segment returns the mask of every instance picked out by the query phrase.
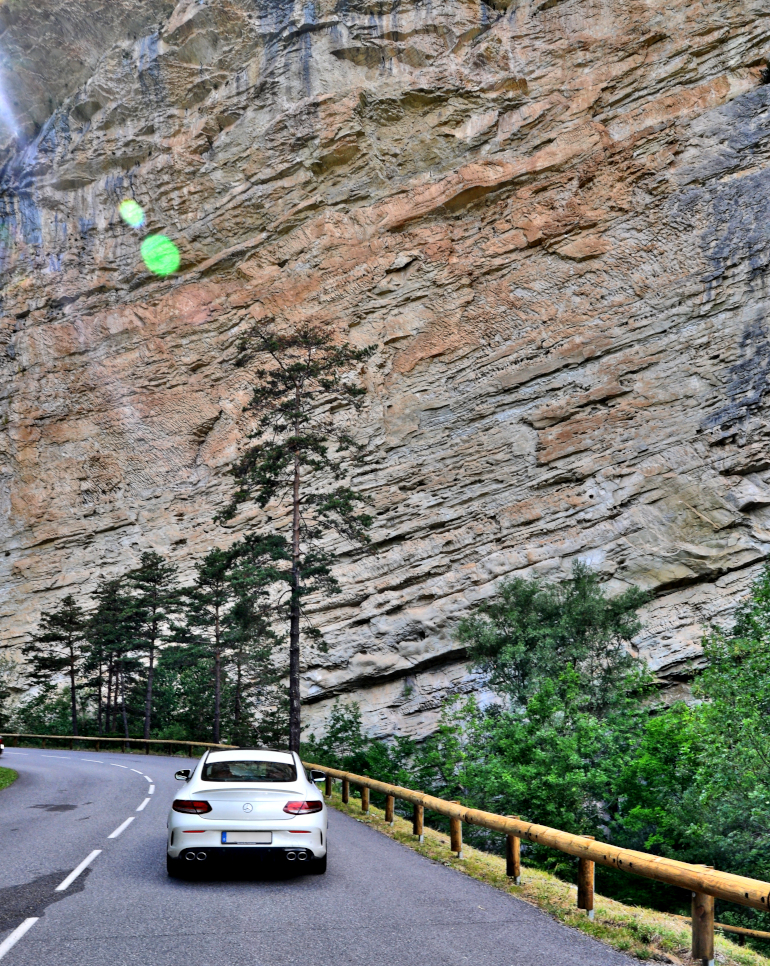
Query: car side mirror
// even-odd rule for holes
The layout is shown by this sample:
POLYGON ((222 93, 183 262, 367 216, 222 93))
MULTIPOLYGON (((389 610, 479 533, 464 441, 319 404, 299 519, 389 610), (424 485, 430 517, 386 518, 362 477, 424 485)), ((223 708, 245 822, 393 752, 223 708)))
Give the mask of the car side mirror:
POLYGON ((190 779, 191 773, 191 769, 180 769, 175 774, 175 779, 179 781, 186 781, 190 779))
POLYGON ((312 781, 317 782, 323 780, 325 780, 326 776, 324 772, 317 770, 311 770, 310 775, 312 781))

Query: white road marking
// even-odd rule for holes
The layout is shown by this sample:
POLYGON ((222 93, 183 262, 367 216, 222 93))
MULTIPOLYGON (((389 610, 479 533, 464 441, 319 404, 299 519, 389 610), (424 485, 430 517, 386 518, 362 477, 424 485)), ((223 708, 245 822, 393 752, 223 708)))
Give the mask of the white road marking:
POLYGON ((149 775, 148 777, 146 774, 144 776, 148 782, 152 782, 152 780, 149 775))
POLYGON ((5 754, 26 755, 30 754, 28 753, 24 753, 16 751, 11 751, 7 750, 3 753, 5 754))
POLYGON ((127 819, 112 833, 108 837, 109 839, 113 839, 118 837, 130 824, 134 820, 134 816, 132 816, 127 819))
POLYGON ((112 766, 122 768, 127 770, 128 768, 128 766, 124 766, 116 763, 110 763, 112 766))
POLYGON ((79 759, 87 762, 104 763, 102 760, 93 759, 79 759))
POLYGON ((140 811, 144 810, 144 809, 151 800, 148 796, 137 808, 136 811, 140 811))
POLYGON ((46 757, 58 759, 63 760, 69 760, 67 756, 58 756, 46 755, 42 755, 42 757, 46 757))
POLYGON ((93 860, 100 854, 102 850, 95 850, 90 853, 88 857, 79 864, 63 881, 60 885, 56 887, 55 891, 65 891, 68 887, 93 860))
POLYGON ((39 917, 25 919, 26 920, 0 944, 0 959, 2 959, 10 950, 37 921, 39 917))
POLYGON ((155 789, 155 785, 153 784, 152 783, 149 787, 148 792, 151 796, 154 793, 155 789))
POLYGON ((141 775, 142 774, 140 770, 132 768, 129 770, 131 770, 136 773, 141 775))

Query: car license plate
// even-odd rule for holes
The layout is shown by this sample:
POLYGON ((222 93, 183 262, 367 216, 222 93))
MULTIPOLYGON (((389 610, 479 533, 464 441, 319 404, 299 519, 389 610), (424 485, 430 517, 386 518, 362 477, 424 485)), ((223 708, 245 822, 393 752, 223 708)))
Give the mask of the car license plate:
POLYGON ((224 832, 221 833, 221 840, 222 844, 272 844, 272 832, 268 831, 238 831, 224 832))

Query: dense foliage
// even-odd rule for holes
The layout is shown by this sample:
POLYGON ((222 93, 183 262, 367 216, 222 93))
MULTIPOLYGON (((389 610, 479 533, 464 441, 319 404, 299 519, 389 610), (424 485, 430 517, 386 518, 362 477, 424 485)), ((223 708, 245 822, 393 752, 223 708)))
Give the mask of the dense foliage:
MULTIPOLYGON (((251 536, 235 544, 227 551, 213 550, 197 565, 193 585, 181 587, 176 568, 154 551, 142 554, 139 566, 120 577, 99 580, 91 600, 79 602, 70 594, 41 619, 39 629, 26 649, 26 679, 32 695, 12 712, 0 701, 3 727, 31 733, 92 734, 286 746, 288 738, 288 704, 281 682, 286 673, 284 644, 274 625, 284 615, 275 602, 276 588, 285 578, 279 567, 287 552, 280 538, 251 536)), ((8 697, 13 666, 6 660, 0 668, 0 697, 8 697)))
MULTIPOLYGON (((314 760, 379 777, 502 814, 512 814, 569 831, 588 834, 622 845, 764 879, 770 877, 770 567, 758 580, 729 633, 715 627, 703 641, 707 666, 694 677, 694 701, 664 706, 656 696, 648 671, 625 647, 638 627, 635 611, 644 598, 637 591, 607 601, 595 577, 578 566, 565 586, 552 587, 537 579, 504 584, 499 596, 465 620, 460 631, 476 664, 485 670, 499 700, 483 709, 475 699, 447 703, 436 732, 424 742, 368 740, 362 733, 356 705, 336 706, 324 735, 309 742, 306 752, 314 760)), ((598 891, 631 901, 687 913, 689 897, 685 892, 597 867, 598 891)), ((572 879, 575 863, 561 854, 525 845, 526 859, 572 879)), ((763 914, 719 902, 720 920, 768 930, 763 914)), ((499 836, 469 827, 465 835, 472 843, 493 851, 503 847, 499 836)))

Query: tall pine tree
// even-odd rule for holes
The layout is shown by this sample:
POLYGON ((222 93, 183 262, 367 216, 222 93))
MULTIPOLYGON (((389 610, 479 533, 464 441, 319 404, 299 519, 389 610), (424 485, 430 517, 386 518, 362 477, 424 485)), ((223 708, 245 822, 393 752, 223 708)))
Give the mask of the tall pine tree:
POLYGON ((126 575, 133 595, 137 625, 136 645, 147 657, 143 737, 148 740, 151 736, 154 669, 157 651, 173 637, 173 622, 181 608, 180 593, 177 583, 177 569, 174 564, 166 562, 162 556, 153 550, 141 554, 140 566, 126 575))
POLYGON ((196 577, 194 585, 185 592, 187 603, 187 629, 211 662, 214 691, 214 714, 211 740, 216 743, 220 742, 222 708, 222 685, 223 663, 228 613, 232 605, 234 594, 233 587, 229 580, 233 557, 233 553, 214 547, 196 567, 196 577))
POLYGON ((123 578, 102 578, 93 595, 96 606, 89 619, 87 628, 88 650, 86 669, 92 676, 90 682, 92 688, 96 691, 97 703, 97 728, 99 733, 112 731, 116 727, 119 706, 124 735, 129 738, 129 726, 126 702, 126 685, 128 676, 136 670, 136 659, 131 655, 136 645, 139 614, 123 578))
POLYGON ((261 745, 269 747, 280 747, 288 745, 288 703, 280 685, 286 669, 280 660, 281 637, 275 632, 276 617, 281 618, 282 614, 276 603, 276 586, 285 581, 288 575, 281 565, 291 560, 285 540, 279 535, 251 535, 232 547, 233 565, 228 578, 233 591, 233 605, 228 614, 226 635, 232 684, 231 741, 241 745, 261 745))
POLYGON ((316 591, 331 593, 339 590, 331 572, 335 556, 322 541, 334 531, 353 543, 364 543, 371 518, 359 509, 364 499, 348 482, 352 471, 362 463, 363 451, 351 432, 354 414, 360 409, 366 391, 357 378, 359 366, 370 358, 376 347, 357 348, 346 342, 338 342, 332 330, 304 323, 291 333, 283 334, 269 328, 256 328, 241 346, 240 365, 257 356, 261 364, 255 371, 256 382, 248 409, 257 419, 252 441, 231 471, 238 485, 233 501, 222 516, 232 517, 238 504, 255 498, 261 508, 273 502, 288 509, 288 527, 284 535, 290 551, 289 640, 290 749, 299 751, 301 729, 300 690, 300 640, 303 596, 316 591))
POLYGON ((71 594, 63 598, 59 605, 51 613, 42 614, 37 632, 23 649, 23 653, 29 664, 29 675, 33 683, 40 686, 50 685, 51 678, 64 674, 68 678, 71 708, 72 734, 78 735, 77 688, 85 657, 87 619, 82 609, 71 594))

